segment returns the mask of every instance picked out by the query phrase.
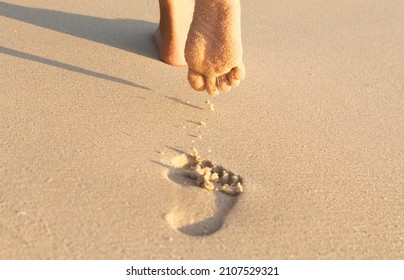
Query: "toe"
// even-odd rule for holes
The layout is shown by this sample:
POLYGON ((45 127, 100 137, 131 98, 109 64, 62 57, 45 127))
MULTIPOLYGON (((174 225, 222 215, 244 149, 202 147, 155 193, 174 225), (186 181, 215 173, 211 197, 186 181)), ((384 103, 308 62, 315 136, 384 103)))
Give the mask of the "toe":
POLYGON ((218 89, 223 92, 225 92, 230 90, 232 86, 231 86, 229 81, 227 75, 223 75, 219 77, 218 78, 218 89))
POLYGON ((215 77, 206 77, 206 89, 209 94, 213 96, 218 94, 219 92, 218 88, 217 87, 217 78, 215 77))
POLYGON ((234 78, 233 72, 232 71, 230 72, 226 75, 230 86, 232 87, 236 87, 240 84, 240 80, 234 78))
POLYGON ((230 72, 232 74, 233 78, 240 81, 244 79, 245 77, 245 69, 244 65, 242 65, 238 67, 234 67, 230 72))
POLYGON ((205 79, 203 75, 196 72, 190 69, 189 68, 188 76, 188 80, 191 86, 194 90, 201 91, 205 90, 206 86, 205 85, 205 79))
POLYGON ((232 70, 227 74, 227 78, 231 87, 235 87, 239 85, 241 80, 243 80, 245 77, 245 69, 244 65, 240 65, 242 66, 232 68, 232 70))

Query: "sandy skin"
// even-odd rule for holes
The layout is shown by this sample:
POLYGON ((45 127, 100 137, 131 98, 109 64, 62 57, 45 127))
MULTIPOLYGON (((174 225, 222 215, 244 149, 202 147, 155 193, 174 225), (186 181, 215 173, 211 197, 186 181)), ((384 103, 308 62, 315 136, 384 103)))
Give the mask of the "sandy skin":
POLYGON ((165 62, 172 65, 188 65, 189 70, 188 79, 192 88, 198 91, 206 91, 211 95, 217 95, 220 91, 225 92, 238 85, 245 76, 245 69, 242 59, 242 48, 240 18, 241 9, 239 0, 160 0, 160 25, 155 34, 155 40, 160 52, 161 59, 165 62))

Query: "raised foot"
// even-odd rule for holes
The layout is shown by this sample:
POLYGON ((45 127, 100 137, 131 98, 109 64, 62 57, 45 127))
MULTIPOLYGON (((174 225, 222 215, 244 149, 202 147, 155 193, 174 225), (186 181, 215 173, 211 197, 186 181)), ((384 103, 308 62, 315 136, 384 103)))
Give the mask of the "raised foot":
POLYGON ((206 90, 211 95, 217 94, 221 91, 225 92, 238 85, 245 76, 245 68, 242 59, 242 50, 240 16, 240 0, 219 0, 215 1, 207 0, 197 0, 195 6, 195 10, 185 46, 185 58, 189 68, 188 78, 189 82, 193 89, 200 91, 206 90))

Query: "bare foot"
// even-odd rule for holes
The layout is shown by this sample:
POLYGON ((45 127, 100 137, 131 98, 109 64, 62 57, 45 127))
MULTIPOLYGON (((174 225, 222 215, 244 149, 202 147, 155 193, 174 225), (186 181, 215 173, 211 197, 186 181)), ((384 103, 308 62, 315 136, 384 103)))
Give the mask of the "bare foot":
POLYGON ((193 0, 159 0, 160 10, 160 20, 159 27, 154 34, 154 38, 159 51, 161 60, 168 64, 177 66, 186 65, 184 54, 185 44, 193 13, 195 1, 193 0))
POLYGON ((188 35, 185 47, 185 58, 189 68, 188 79, 193 89, 200 91, 206 90, 211 95, 217 94, 221 91, 227 91, 238 85, 245 76, 245 69, 242 59, 242 48, 240 18, 241 9, 239 0, 196 0, 193 18, 188 35))

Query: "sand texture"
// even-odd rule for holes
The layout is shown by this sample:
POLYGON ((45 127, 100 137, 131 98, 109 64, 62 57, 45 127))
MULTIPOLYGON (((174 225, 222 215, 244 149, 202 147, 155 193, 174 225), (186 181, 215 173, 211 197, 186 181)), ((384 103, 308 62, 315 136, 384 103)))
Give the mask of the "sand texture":
MULTIPOLYGON (((152 37, 158 23, 158 0, 114 0, 86 1, 14 0, 0 3, 0 259, 404 259, 404 1, 254 0, 254 5, 242 0, 242 34, 247 77, 236 89, 213 97, 192 90, 188 84, 186 67, 171 67, 159 61, 152 37), (227 183, 219 182, 220 170, 237 174, 243 191, 236 196, 218 190, 227 183), (190 152, 194 148, 199 151, 200 175, 184 176, 185 171, 196 171, 198 163, 190 152), (186 161, 175 161, 184 154, 186 161)), ((239 183, 228 178, 227 184, 234 187, 239 183)))

